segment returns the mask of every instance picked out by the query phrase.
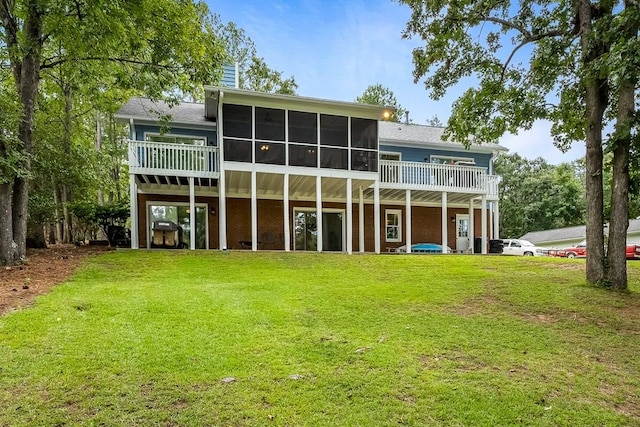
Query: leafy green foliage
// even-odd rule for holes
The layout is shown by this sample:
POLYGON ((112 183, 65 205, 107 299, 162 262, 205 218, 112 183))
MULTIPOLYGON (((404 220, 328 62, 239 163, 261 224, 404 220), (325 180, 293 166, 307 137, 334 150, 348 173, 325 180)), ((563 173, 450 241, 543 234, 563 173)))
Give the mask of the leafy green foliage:
POLYGON ((252 90, 259 92, 295 95, 298 86, 293 76, 285 78, 282 72, 270 68, 262 57, 258 56, 256 47, 252 39, 246 35, 245 31, 232 22, 224 24, 219 15, 213 15, 210 19, 210 24, 224 44, 225 48, 227 61, 236 64, 238 68, 238 85, 240 89, 252 90))
POLYGON ((85 235, 94 233, 100 227, 109 241, 110 245, 114 246, 113 232, 114 226, 123 227, 126 223, 130 215, 129 204, 123 201, 116 203, 104 205, 88 201, 83 201, 70 204, 69 209, 78 222, 85 235))
POLYGON ((502 177, 499 190, 500 204, 501 234, 505 237, 517 238, 529 232, 552 229, 584 224, 586 205, 585 207, 584 184, 579 175, 571 164, 551 165, 541 158, 528 160, 516 154, 501 154, 495 161, 495 172, 502 177))
POLYGON ((404 33, 405 37, 419 36, 426 44, 413 50, 415 81, 423 79, 431 96, 437 99, 443 96, 447 89, 467 79, 473 84, 454 104, 445 136, 463 144, 495 142, 504 132, 516 133, 520 129, 529 129, 536 119, 550 120, 556 145, 564 151, 574 142, 584 139, 586 143, 587 243, 590 256, 587 261, 587 279, 594 283, 609 281, 622 290, 626 287, 625 240, 628 216, 629 160, 630 147, 638 144, 637 90, 640 79, 640 64, 638 60, 640 21, 640 4, 636 1, 563 1, 493 2, 465 0, 453 2, 438 1, 400 0, 411 7, 412 15, 404 33), (602 227, 604 220, 603 185, 603 145, 614 153, 610 233, 609 260, 605 254, 602 227), (612 136, 603 139, 602 130, 615 120, 615 130, 612 136))
POLYGON ((365 90, 362 95, 356 98, 356 102, 364 104, 376 105, 393 108, 394 110, 388 120, 396 122, 400 122, 408 119, 408 114, 409 112, 400 105, 392 90, 379 83, 368 86, 365 90))

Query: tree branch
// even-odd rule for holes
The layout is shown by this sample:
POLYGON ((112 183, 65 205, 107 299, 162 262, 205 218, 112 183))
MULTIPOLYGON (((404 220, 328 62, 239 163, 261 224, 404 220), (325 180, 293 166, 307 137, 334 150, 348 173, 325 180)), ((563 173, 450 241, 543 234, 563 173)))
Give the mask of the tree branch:
POLYGON ((6 31, 6 43, 11 66, 16 84, 20 81, 21 69, 21 62, 16 53, 18 50, 18 38, 19 28, 15 16, 13 16, 12 11, 15 6, 14 2, 11 0, 1 0, 0 5, 0 19, 6 31))
POLYGON ((503 67, 500 80, 503 81, 505 73, 508 66, 515 54, 519 49, 527 44, 539 41, 539 40, 550 37, 559 37, 565 35, 565 34, 559 31, 549 31, 549 32, 531 35, 523 40, 520 44, 515 47, 504 64, 503 67))
MULTIPOLYGON (((83 58, 76 58, 72 60, 76 62, 83 61, 100 61, 115 62, 124 64, 143 65, 147 65, 169 70, 174 70, 178 69, 175 66, 159 64, 145 61, 142 61, 124 58, 96 57, 87 57, 83 58)), ((65 63, 70 61, 70 58, 64 58, 52 61, 50 57, 41 64, 41 69, 48 69, 65 63)))

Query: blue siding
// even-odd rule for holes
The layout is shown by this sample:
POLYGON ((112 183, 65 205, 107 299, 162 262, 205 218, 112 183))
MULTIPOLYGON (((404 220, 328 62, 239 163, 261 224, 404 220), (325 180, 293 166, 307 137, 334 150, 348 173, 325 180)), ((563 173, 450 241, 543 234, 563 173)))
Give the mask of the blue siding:
POLYGON ((237 87, 236 76, 236 65, 223 65, 223 75, 221 80, 220 85, 224 87, 235 88, 237 87))
POLYGON ((470 151, 462 151, 439 150, 431 148, 414 148, 385 145, 380 145, 380 151, 397 152, 401 153, 401 161, 407 161, 420 162, 429 161, 431 155, 458 157, 472 158, 475 160, 476 166, 481 167, 489 168, 491 154, 487 153, 474 153, 470 151))
MULTIPOLYGON (((169 127, 168 133, 172 135, 178 135, 202 137, 207 137, 207 146, 213 146, 217 145, 216 132, 215 130, 208 131, 197 129, 193 129, 174 127, 169 127)), ((139 125, 135 124, 136 140, 144 141, 144 132, 153 133, 160 133, 160 126, 139 125)))

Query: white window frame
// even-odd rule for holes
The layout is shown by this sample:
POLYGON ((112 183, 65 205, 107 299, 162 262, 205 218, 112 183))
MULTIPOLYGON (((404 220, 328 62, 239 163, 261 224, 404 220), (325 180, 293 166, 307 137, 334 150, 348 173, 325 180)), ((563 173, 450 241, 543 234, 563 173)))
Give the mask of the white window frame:
POLYGON ((442 155, 430 155, 430 162, 433 164, 435 159, 445 160, 444 161, 445 164, 452 162, 455 164, 462 163, 470 165, 475 165, 475 159, 467 157, 461 157, 442 155))
MULTIPOLYGON (((205 136, 199 136, 184 134, 179 134, 169 133, 163 134, 155 132, 144 132, 144 141, 153 142, 156 141, 148 141, 147 137, 152 137, 159 136, 157 137, 178 138, 198 140, 202 140, 204 142, 200 145, 196 144, 193 145, 200 146, 207 146, 208 142, 208 138, 205 136)), ((180 142, 174 141, 173 144, 181 144, 180 142)))
MULTIPOLYGON (((401 161, 402 159, 402 153, 400 152, 382 151, 379 152, 380 158, 380 160, 382 155, 389 155, 396 156, 399 158, 396 160, 392 160, 395 161, 401 161)), ((388 160, 390 159, 386 159, 384 160, 388 160)))
POLYGON ((398 209, 385 209, 385 242, 402 242, 402 210, 398 209), (397 238, 388 238, 388 231, 389 227, 397 227, 397 238), (389 215, 397 215, 397 226, 389 225, 389 220, 388 222, 389 215))

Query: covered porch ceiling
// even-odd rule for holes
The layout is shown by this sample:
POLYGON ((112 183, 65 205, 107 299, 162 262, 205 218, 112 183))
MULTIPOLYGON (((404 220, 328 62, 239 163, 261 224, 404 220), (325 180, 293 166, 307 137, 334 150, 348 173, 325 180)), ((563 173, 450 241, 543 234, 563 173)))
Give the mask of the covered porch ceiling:
MULTIPOLYGON (((284 198, 284 175, 280 174, 256 172, 256 193, 258 198, 284 198)), ((316 198, 316 176, 289 174, 289 198, 293 200, 307 200, 316 198)), ((251 197, 251 172, 227 170, 225 175, 226 181, 226 192, 228 197, 251 197)), ((321 177, 321 193, 323 201, 344 201, 346 197, 346 186, 347 182, 346 178, 321 177)), ((374 183, 374 179, 362 179, 352 178, 352 199, 357 199, 360 187, 366 189, 374 183)))
MULTIPOLYGON (((411 204, 440 204, 442 201, 442 192, 430 190, 411 190, 411 204)), ((406 199, 406 189, 380 189, 380 197, 381 203, 385 203, 404 204, 406 199)), ((456 204, 468 204, 471 199, 481 198, 480 194, 467 192, 447 192, 447 202, 449 205, 456 204)), ((365 191, 365 198, 372 199, 374 190, 370 188, 365 191)))

